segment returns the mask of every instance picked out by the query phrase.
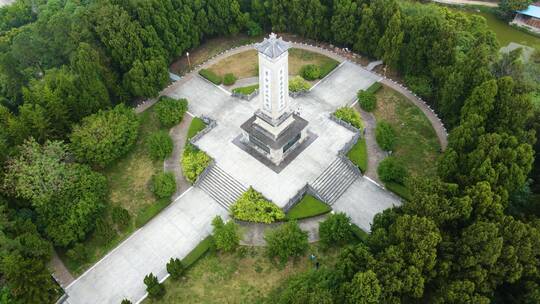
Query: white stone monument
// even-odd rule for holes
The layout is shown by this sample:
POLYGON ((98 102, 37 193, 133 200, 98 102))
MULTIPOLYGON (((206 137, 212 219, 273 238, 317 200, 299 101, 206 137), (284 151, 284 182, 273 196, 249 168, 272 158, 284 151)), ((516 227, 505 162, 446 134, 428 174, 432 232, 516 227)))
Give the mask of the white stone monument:
POLYGON ((291 45, 272 33, 269 38, 265 38, 263 42, 256 44, 255 48, 258 50, 259 74, 259 93, 258 100, 260 107, 251 118, 242 125, 243 135, 243 141, 269 160, 275 165, 279 165, 292 151, 306 139, 306 128, 308 122, 291 111, 290 106, 288 83, 288 50, 291 45))

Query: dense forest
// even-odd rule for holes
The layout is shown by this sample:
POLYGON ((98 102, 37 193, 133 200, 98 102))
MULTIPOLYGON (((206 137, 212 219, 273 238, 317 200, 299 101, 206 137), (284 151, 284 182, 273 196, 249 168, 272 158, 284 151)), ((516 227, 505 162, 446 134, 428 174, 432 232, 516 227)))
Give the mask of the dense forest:
MULTIPOLYGON (((247 33, 254 36, 268 31, 287 32, 349 48, 365 56, 382 59, 389 68, 399 73, 408 86, 431 103, 450 130, 448 148, 438 162, 438 179, 409 179, 412 196, 410 201, 376 216, 368 242, 345 250, 336 268, 310 272, 296 276, 270 295, 273 303, 540 303, 540 202, 532 200, 534 191, 539 192, 540 162, 533 159, 539 150, 540 110, 532 105, 531 93, 539 90, 539 73, 529 72, 535 66, 522 64, 519 50, 503 56, 498 51, 500 46, 482 18, 455 12, 437 6, 391 0, 145 0, 80 1, 74 0, 18 0, 14 4, 0 9, 0 159, 3 169, 0 175, 0 269, 1 299, 9 303, 47 303, 52 299, 54 286, 46 266, 53 247, 68 248, 91 233, 107 205, 107 182, 99 170, 127 152, 136 137, 137 117, 126 105, 137 99, 156 96, 168 82, 168 65, 177 57, 211 37, 247 33), (95 131, 116 134, 91 154, 86 152, 95 131)), ((532 58, 539 65, 539 55, 532 58)))

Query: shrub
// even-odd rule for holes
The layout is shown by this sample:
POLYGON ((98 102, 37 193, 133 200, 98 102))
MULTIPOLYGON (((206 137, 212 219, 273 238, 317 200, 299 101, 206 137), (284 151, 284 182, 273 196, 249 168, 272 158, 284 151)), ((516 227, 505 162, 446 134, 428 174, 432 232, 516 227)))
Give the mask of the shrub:
POLYGON ((151 273, 146 276, 145 275, 144 281, 143 281, 146 286, 146 291, 147 291, 150 298, 152 298, 156 299, 160 298, 165 294, 165 290, 163 286, 158 280, 156 276, 151 273))
POLYGON ((320 241, 323 246, 328 247, 335 244, 342 245, 346 244, 354 239, 354 235, 351 224, 350 218, 344 213, 341 212, 336 214, 332 214, 325 220, 319 224, 319 231, 320 241))
POLYGON ((238 246, 239 242, 238 228, 237 224, 232 221, 229 221, 225 224, 220 216, 216 216, 212 221, 213 231, 213 235, 217 249, 224 251, 232 251, 238 246))
POLYGON ((182 261, 177 258, 171 258, 169 262, 167 263, 166 267, 167 271, 170 275, 173 280, 177 280, 178 279, 183 275, 185 271, 185 267, 182 262, 182 261))
POLYGON ((378 123, 377 123, 375 135, 376 135, 376 140, 378 144, 383 150, 387 151, 391 151, 394 149, 396 141, 396 136, 395 132, 393 128, 389 123, 383 121, 378 123))
POLYGON ((123 299, 121 303, 122 304, 132 304, 132 302, 131 301, 127 299, 123 299))
POLYGON ((354 127, 360 130, 362 127, 362 121, 360 116, 358 112, 352 108, 348 107, 342 107, 337 109, 334 113, 335 116, 340 119, 348 123, 354 127))
POLYGON ((81 124, 75 126, 70 136, 71 146, 71 150, 79 160, 100 167, 105 167, 118 158, 126 154, 132 147, 136 140, 138 135, 139 121, 138 117, 133 110, 128 108, 125 105, 121 104, 111 110, 105 111, 100 111, 97 113, 83 118, 81 124))
POLYGON ((72 247, 74 248, 69 249, 66 254, 69 258, 76 261, 80 263, 82 263, 86 262, 89 258, 89 253, 85 245, 81 243, 77 243, 72 247))
POLYGON ((372 93, 367 91, 361 90, 357 93, 357 95, 359 104, 362 109, 368 112, 369 112, 373 111, 376 107, 376 96, 372 93))
POLYGON ((162 96, 159 100, 155 107, 155 111, 162 126, 169 128, 181 122, 185 113, 188 108, 188 103, 186 99, 176 99, 166 96, 162 96))
POLYGON ((433 93, 433 89, 431 83, 431 82, 428 78, 424 77, 410 76, 406 76, 405 79, 405 84, 415 93, 427 99, 431 98, 433 93))
POLYGON ((123 230, 128 227, 128 226, 130 222, 130 216, 129 211, 119 206, 114 206, 112 209, 112 218, 113 222, 117 225, 120 230, 123 230))
POLYGON ((257 84, 249 86, 235 88, 231 91, 234 93, 245 95, 249 95, 259 88, 259 85, 257 84))
POLYGON ((203 77, 216 85, 220 85, 222 82, 222 77, 216 74, 212 71, 207 69, 201 69, 199 72, 199 74, 203 77))
POLYGON ((163 160, 167 158, 172 153, 173 149, 173 143, 172 139, 166 131, 161 130, 153 133, 147 138, 147 148, 150 155, 154 160, 163 160))
POLYGON ((176 186, 175 177, 172 172, 160 172, 162 173, 155 174, 152 178, 152 184, 151 191, 155 194, 157 198, 169 198, 176 190, 176 186))
POLYGON ((321 74, 320 68, 316 65, 312 64, 307 64, 309 65, 304 65, 300 70, 300 74, 304 79, 309 80, 315 80, 319 78, 321 74))
POLYGON ((285 218, 284 212, 277 206, 268 200, 260 193, 250 187, 231 207, 232 216, 237 219, 246 221, 266 223, 271 223, 277 220, 281 220, 285 218))
POLYGON ((299 76, 296 76, 290 80, 289 81, 289 91, 294 92, 306 91, 310 89, 311 86, 306 80, 299 76))
POLYGON ((308 247, 308 233, 301 230, 296 221, 289 221, 277 228, 266 233, 265 237, 264 237, 267 243, 267 253, 270 258, 278 258, 282 263, 286 262, 288 258, 302 256, 306 251, 308 247))
POLYGON ((392 156, 390 156, 381 161, 377 169, 378 174, 380 179, 384 182, 394 182, 399 184, 403 184, 408 174, 406 169, 402 163, 396 158, 392 156))
POLYGON ((206 169, 210 163, 211 159, 206 153, 189 144, 188 144, 184 150, 183 155, 181 160, 181 164, 184 177, 191 183, 195 182, 200 174, 206 169))
POLYGON ((236 81, 237 79, 234 74, 230 73, 226 73, 228 74, 225 74, 223 80, 223 84, 228 86, 233 85, 236 81))

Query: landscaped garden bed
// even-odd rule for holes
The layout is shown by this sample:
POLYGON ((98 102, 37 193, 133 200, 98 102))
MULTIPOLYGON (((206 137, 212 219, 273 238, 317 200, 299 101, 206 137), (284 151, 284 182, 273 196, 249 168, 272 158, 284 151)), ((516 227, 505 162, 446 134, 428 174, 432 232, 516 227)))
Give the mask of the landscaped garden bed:
POLYGON ((311 217, 322 215, 327 213, 331 211, 331 207, 324 203, 319 200, 312 195, 306 194, 302 199, 287 212, 287 219, 294 220, 298 220, 311 217))
POLYGON ((285 219, 285 214, 278 206, 268 200, 260 193, 250 187, 230 208, 233 218, 244 221, 266 223, 270 223, 285 219))
POLYGON ((181 161, 181 165, 184 177, 186 178, 186 180, 193 184, 197 179, 200 174, 206 169, 211 162, 211 158, 203 151, 197 148, 195 145, 191 144, 190 140, 200 132, 206 128, 207 124, 200 118, 194 117, 191 122, 188 130, 188 134, 184 148, 183 155, 181 161))
POLYGON ((362 137, 358 139, 358 140, 349 151, 346 156, 364 173, 367 171, 368 163, 368 158, 367 147, 366 142, 364 137, 362 137))

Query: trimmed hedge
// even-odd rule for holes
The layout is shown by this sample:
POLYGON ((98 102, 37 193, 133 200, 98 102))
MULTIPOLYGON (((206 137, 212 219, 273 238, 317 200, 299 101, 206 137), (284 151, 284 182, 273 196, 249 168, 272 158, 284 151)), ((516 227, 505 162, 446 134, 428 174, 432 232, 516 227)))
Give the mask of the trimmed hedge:
POLYGON ((273 203, 269 201, 260 193, 250 187, 231 207, 232 216, 236 219, 245 221, 265 223, 271 223, 276 221, 285 219, 285 214, 280 208, 273 203))
POLYGON ((187 268, 191 266, 201 258, 209 251, 214 247, 214 242, 213 237, 210 235, 203 240, 189 253, 185 256, 182 260, 183 265, 187 268))
POLYGON ((382 87, 382 84, 379 82, 375 82, 369 87, 365 90, 367 92, 373 94, 377 93, 382 87))
POLYGON ((142 227, 158 214, 172 202, 169 198, 164 198, 166 199, 161 199, 154 203, 146 206, 139 210, 135 219, 135 226, 138 228, 142 227))
POLYGON ((361 108, 366 111, 369 112, 373 111, 376 107, 377 101, 376 96, 372 93, 367 91, 361 90, 357 92, 357 95, 358 101, 361 108))
POLYGON ((207 69, 202 69, 199 71, 199 75, 200 75, 203 77, 216 85, 220 85, 222 82, 222 77, 216 74, 212 71, 207 69))
POLYGON ((237 79, 234 74, 230 73, 228 73, 224 75, 223 80, 223 84, 227 86, 233 85, 236 81, 237 79))
POLYGON ((307 194, 294 206, 288 211, 287 216, 288 219, 302 219, 316 216, 328 213, 332 210, 329 206, 311 195, 307 194))
POLYGON ((295 76, 295 77, 289 80, 289 91, 294 92, 306 91, 310 89, 311 85, 303 78, 299 76, 295 76))
POLYGON ((249 95, 259 88, 259 86, 260 85, 256 84, 254 85, 253 85, 242 87, 235 88, 231 91, 234 93, 245 95, 249 95))
POLYGON ((146 142, 148 151, 151 157, 155 160, 163 160, 170 156, 173 150, 173 142, 169 134, 165 131, 161 130, 153 133, 148 137, 146 142))
POLYGON ((320 73, 319 78, 321 79, 325 77, 333 70, 339 65, 339 62, 334 60, 326 62, 320 66, 320 73))
POLYGON ((188 108, 188 103, 186 99, 176 99, 166 96, 162 96, 159 100, 155 106, 155 111, 162 126, 169 128, 181 122, 185 113, 188 108))
POLYGON ((357 111, 352 108, 348 107, 342 107, 337 109, 334 113, 335 116, 340 119, 348 123, 356 128, 360 130, 362 129, 363 125, 360 115, 357 111))
POLYGON ((376 130, 376 140, 381 149, 388 151, 392 151, 395 147, 396 142, 397 138, 394 128, 387 122, 382 121, 377 123, 376 130))

